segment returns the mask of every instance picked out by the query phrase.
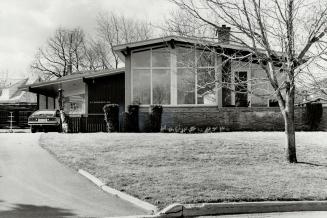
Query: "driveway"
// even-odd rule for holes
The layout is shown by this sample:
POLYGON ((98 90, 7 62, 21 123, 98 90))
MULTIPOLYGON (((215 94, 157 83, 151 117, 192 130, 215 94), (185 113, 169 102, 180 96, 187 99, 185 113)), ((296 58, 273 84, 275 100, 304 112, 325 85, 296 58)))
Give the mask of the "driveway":
POLYGON ((38 146, 38 140, 41 134, 21 133, 14 133, 10 134, 0 133, 0 217, 52 217, 73 216, 92 217, 121 216, 142 214, 146 214, 146 212, 130 203, 122 200, 103 192, 100 189, 76 172, 62 165, 49 153, 38 146))

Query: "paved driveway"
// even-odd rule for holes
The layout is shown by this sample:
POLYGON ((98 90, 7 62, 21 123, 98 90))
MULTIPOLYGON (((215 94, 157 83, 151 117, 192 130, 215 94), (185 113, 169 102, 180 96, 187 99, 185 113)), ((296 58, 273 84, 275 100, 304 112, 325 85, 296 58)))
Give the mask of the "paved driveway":
POLYGON ((76 172, 62 165, 52 156, 49 153, 38 146, 38 141, 40 134, 20 133, 16 133, 10 134, 0 133, 0 217, 51 217, 74 216, 93 217, 116 216, 143 214, 147 212, 129 203, 101 191, 93 184, 76 172))

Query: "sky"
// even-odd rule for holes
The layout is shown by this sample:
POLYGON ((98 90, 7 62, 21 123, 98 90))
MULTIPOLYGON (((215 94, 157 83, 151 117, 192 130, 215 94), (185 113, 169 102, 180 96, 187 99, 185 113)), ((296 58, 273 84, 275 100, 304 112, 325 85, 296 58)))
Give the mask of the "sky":
POLYGON ((95 34, 96 22, 96 17, 98 13, 110 11, 132 17, 143 19, 149 19, 153 24, 161 22, 164 18, 175 6, 167 0, 0 0, 0 78, 6 75, 11 78, 24 78, 30 75, 30 65, 38 48, 44 45, 46 41, 54 32, 57 27, 81 27, 86 33, 91 35, 95 34))

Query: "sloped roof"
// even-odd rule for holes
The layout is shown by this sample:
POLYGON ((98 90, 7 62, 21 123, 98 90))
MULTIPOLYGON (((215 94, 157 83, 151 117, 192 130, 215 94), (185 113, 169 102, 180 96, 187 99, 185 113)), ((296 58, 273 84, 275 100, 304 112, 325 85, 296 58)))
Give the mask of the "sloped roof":
MULTIPOLYGON (((153 45, 158 44, 173 42, 179 42, 192 44, 203 45, 208 46, 219 47, 223 49, 229 49, 233 50, 242 51, 252 52, 250 48, 243 45, 237 44, 226 43, 222 43, 215 41, 204 39, 193 37, 187 37, 172 35, 168 36, 166 36, 157 38, 134 42, 123 44, 117 45, 113 47, 114 51, 118 53, 121 53, 125 55, 124 52, 125 51, 129 49, 134 49, 153 45)), ((283 56, 284 54, 283 52, 275 51, 273 52, 278 56, 283 56)), ((263 48, 258 51, 264 52, 263 48)))
POLYGON ((73 73, 73 74, 58 78, 59 79, 54 80, 39 82, 27 85, 24 85, 19 88, 22 90, 26 90, 26 91, 30 88, 40 87, 45 86, 58 84, 62 83, 67 82, 84 79, 94 78, 112 75, 116 74, 123 73, 125 72, 125 68, 121 68, 112 70, 105 69, 107 70, 89 71, 81 71, 77 73, 73 73))
POLYGON ((25 79, 19 80, 19 81, 8 87, 2 90, 0 97, 0 103, 25 103, 36 103, 37 100, 35 95, 31 93, 22 90, 19 88, 23 85, 27 85, 25 84, 30 80, 27 78, 25 79))

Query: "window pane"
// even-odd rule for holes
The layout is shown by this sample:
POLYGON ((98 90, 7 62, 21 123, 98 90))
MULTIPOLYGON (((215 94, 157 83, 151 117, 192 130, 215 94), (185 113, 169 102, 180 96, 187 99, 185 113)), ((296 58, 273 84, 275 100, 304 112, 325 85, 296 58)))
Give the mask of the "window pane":
POLYGON ((133 99, 134 103, 146 104, 150 104, 150 70, 133 70, 133 99))
POLYGON ((188 69, 177 69, 177 88, 178 96, 177 103, 180 104, 195 104, 195 76, 194 71, 190 68, 188 69))
POLYGON ((158 49, 153 49, 152 52, 152 66, 155 67, 170 67, 170 50, 167 48, 162 48, 158 49))
POLYGON ((200 67, 214 67, 215 63, 215 55, 214 51, 211 51, 197 50, 197 66, 200 67))
POLYGON ((214 68, 211 68, 207 69, 198 69, 197 74, 197 103, 200 104, 216 104, 216 87, 215 85, 216 81, 215 76, 215 72, 214 68))
POLYGON ((146 50, 144 51, 143 51, 132 53, 132 66, 135 67, 150 67, 150 50, 146 50))
POLYGON ((235 105, 241 107, 246 107, 248 106, 247 81, 247 72, 235 72, 235 105))
POLYGON ((153 69, 152 74, 153 97, 153 104, 170 104, 170 70, 162 69, 153 69))
POLYGON ((188 48, 178 47, 177 50, 177 67, 190 67, 194 66, 195 58, 195 53, 194 48, 188 48))

